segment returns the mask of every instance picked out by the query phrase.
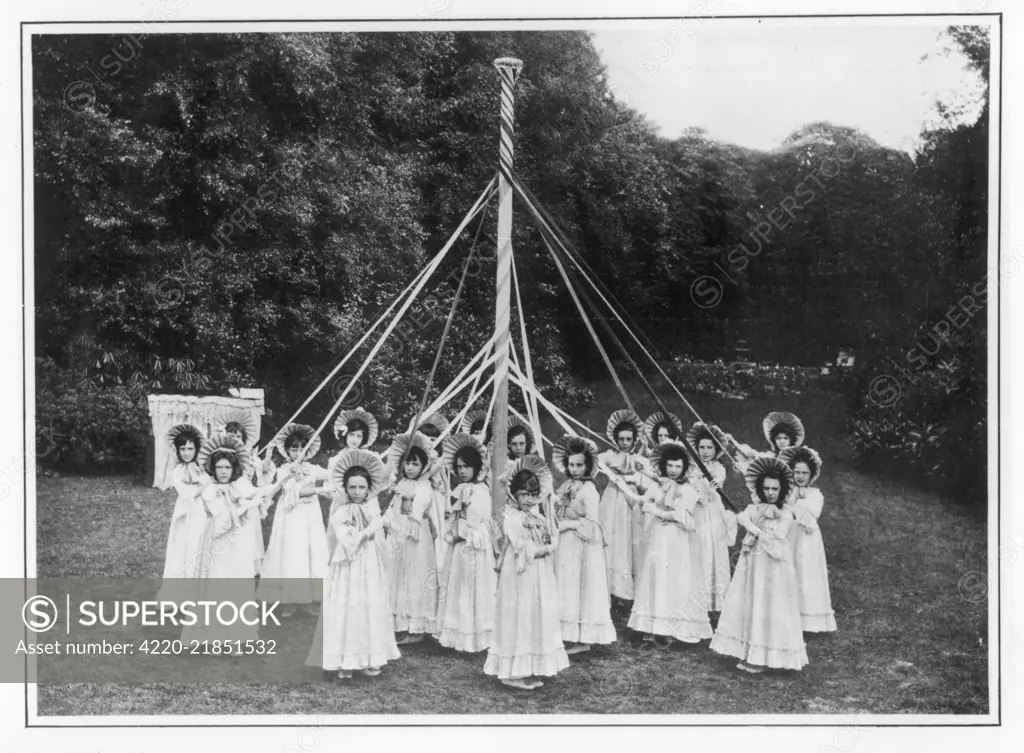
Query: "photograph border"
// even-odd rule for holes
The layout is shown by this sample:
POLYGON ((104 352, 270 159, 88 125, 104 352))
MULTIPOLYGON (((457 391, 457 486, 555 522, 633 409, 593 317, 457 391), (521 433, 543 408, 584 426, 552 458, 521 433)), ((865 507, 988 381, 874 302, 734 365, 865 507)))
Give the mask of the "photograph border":
MULTIPOLYGON (((403 30, 414 32, 421 28, 462 23, 487 23, 498 29, 517 24, 564 22, 581 23, 626 21, 631 22, 668 22, 686 19, 699 19, 719 21, 761 19, 783 20, 788 19, 822 19, 839 22, 844 19, 875 19, 891 21, 895 19, 988 19, 992 34, 992 47, 993 59, 998 49, 998 61, 992 59, 991 71, 999 70, 998 76, 990 76, 990 86, 996 82, 998 90, 992 100, 998 103, 998 116, 992 118, 989 146, 990 155, 988 185, 996 184, 997 192, 989 195, 988 251, 990 259, 989 268, 994 260, 997 271, 996 281, 991 284, 990 302, 995 294, 996 305, 994 313, 991 309, 987 312, 989 324, 995 321, 995 330, 988 333, 989 388, 987 411, 989 441, 988 452, 989 468, 988 508, 991 512, 993 488, 995 492, 995 526, 993 530, 991 514, 988 519, 988 536, 989 568, 992 569, 993 540, 997 547, 1001 537, 1002 508, 1001 483, 1001 435, 999 423, 999 409, 1001 405, 1001 341, 1002 277, 1000 265, 1002 242, 1002 213, 1003 121, 1004 117, 1003 108, 1004 12, 954 13, 949 12, 919 13, 828 13, 809 14, 790 13, 778 14, 767 13, 743 15, 691 16, 676 14, 664 16, 563 16, 542 17, 533 16, 498 18, 485 15, 454 18, 436 18, 410 17, 303 19, 226 19, 161 21, 158 29, 150 33, 191 33, 181 27, 192 27, 195 33, 203 33, 206 29, 194 28, 219 25, 236 27, 243 26, 242 33, 283 33, 276 29, 264 30, 252 27, 276 24, 292 24, 306 26, 321 24, 342 24, 356 26, 385 23, 408 25, 403 30), (991 373, 992 348, 994 344, 995 372, 991 373), (998 158, 993 166, 991 158, 994 149, 998 158), (991 398, 994 392, 996 399, 994 407, 991 398), (995 376, 995 390, 990 384, 995 376), (993 487, 993 456, 995 461, 993 487), (995 259, 991 258, 994 245, 995 259), (995 448, 991 443, 994 434, 995 448)), ((31 60, 31 38, 39 34, 58 33, 46 31, 47 27, 64 26, 124 27, 139 23, 120 19, 96 20, 41 21, 20 21, 21 44, 20 53, 21 63, 20 76, 22 84, 20 101, 23 151, 21 180, 22 216, 22 356, 25 369, 22 394, 23 450, 27 453, 34 434, 34 422, 29 422, 29 376, 34 374, 34 365, 30 360, 27 345, 31 326, 34 335, 34 322, 30 323, 27 314, 29 307, 34 301, 34 294, 29 298, 27 266, 30 261, 28 243, 29 223, 32 219, 29 211, 32 206, 32 187, 26 184, 34 179, 29 170, 33 157, 31 66, 26 68, 26 60, 31 60), (26 98, 29 103, 26 121, 26 98)), ((773 714, 738 716, 729 714, 728 719, 751 719, 747 721, 712 722, 618 721, 605 721, 610 715, 576 715, 554 715, 550 723, 523 715, 515 716, 523 722, 510 722, 500 721, 512 715, 494 715, 495 722, 440 721, 428 723, 415 721, 423 716, 393 717, 396 721, 342 723, 319 721, 318 727, 356 728, 457 727, 566 727, 628 727, 712 728, 727 727, 830 727, 849 726, 849 715, 797 715, 773 714), (797 716, 808 721, 790 722, 772 722, 771 718, 797 716)), ((992 671, 996 673, 995 694, 989 698, 989 715, 951 715, 855 714, 854 726, 907 728, 928 727, 1002 727, 1002 695, 1003 679, 999 661, 1002 657, 1001 602, 1001 563, 996 556, 995 568, 996 580, 989 588, 988 619, 990 636, 994 626, 997 638, 995 645, 989 644, 989 688, 993 685, 992 671), (871 722, 876 718, 888 718, 908 719, 906 723, 885 721, 871 722), (946 719, 951 721, 912 722, 920 717, 946 719), (856 720, 863 716, 867 721, 863 723, 856 720)), ((115 717, 44 717, 48 719, 67 719, 74 723, 63 724, 57 723, 40 724, 36 707, 36 688, 25 683, 25 727, 31 729, 114 729, 124 727, 189 728, 267 728, 310 727, 310 715, 285 717, 297 721, 245 722, 236 720, 248 718, 241 716, 211 716, 206 723, 189 722, 179 724, 169 721, 174 718, 196 719, 194 717, 118 716, 118 724, 110 721, 115 717), (93 718, 105 723, 90 724, 83 721, 93 718), (156 718, 160 723, 149 723, 156 718)), ((35 500, 35 484, 26 465, 23 470, 24 484, 24 578, 35 577, 35 565, 29 573, 29 554, 36 555, 37 542, 33 541, 30 547, 29 522, 36 528, 35 504, 32 508, 33 516, 29 517, 29 491, 35 500)), ((698 714, 688 715, 674 714, 669 718, 678 719, 692 718, 705 719, 714 715, 698 714)), ((432 719, 460 719, 464 716, 428 716, 432 719)), ((228 33, 236 29, 223 28, 212 33, 228 33)), ((314 29, 289 29, 288 32, 317 31, 314 29)), ((98 28, 81 33, 96 34, 103 32, 98 28)), ((260 715, 262 719, 271 718, 277 720, 278 716, 260 715)), ((316 719, 323 720, 327 715, 315 715, 316 719)), ((617 718, 636 719, 635 715, 617 718)), ((30 400, 35 408, 34 392, 30 400)), ((422 28, 425 33, 434 28, 422 28)), ((469 717, 476 720, 484 715, 469 717)), ((367 32, 380 30, 367 28, 367 32)), ((121 30, 115 28, 113 34, 121 30)))

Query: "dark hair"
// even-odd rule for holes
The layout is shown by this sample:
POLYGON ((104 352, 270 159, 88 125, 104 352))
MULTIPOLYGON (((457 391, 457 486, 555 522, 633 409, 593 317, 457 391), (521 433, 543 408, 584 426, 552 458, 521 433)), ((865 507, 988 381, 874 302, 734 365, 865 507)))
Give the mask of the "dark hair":
POLYGON ((231 482, 238 480, 242 474, 242 466, 236 453, 228 450, 219 449, 212 452, 209 462, 212 477, 216 480, 216 475, 215 471, 217 463, 223 459, 228 459, 232 466, 232 475, 230 479, 231 482))
POLYGON ((417 430, 433 440, 440 436, 440 429, 432 423, 424 423, 419 426, 417 430))
POLYGON ((637 434, 636 427, 632 422, 624 421, 616 425, 612 435, 617 444, 620 432, 628 430, 632 433, 634 446, 637 440, 637 434))
POLYGON ((796 433, 792 427, 787 424, 783 423, 773 428, 770 433, 771 449, 773 452, 777 450, 776 443, 777 436, 780 434, 784 434, 788 436, 790 440, 791 446, 795 445, 796 433))
POLYGON ((699 451, 700 443, 701 441, 707 439, 711 441, 716 454, 718 454, 722 449, 718 441, 709 429, 705 428, 699 429, 694 441, 694 449, 699 451))
MULTIPOLYGON (((659 422, 655 425, 651 434, 655 442, 657 442, 657 438, 660 428, 666 428, 671 439, 679 439, 679 432, 672 421, 668 420, 664 420, 659 422)), ((616 436, 619 429, 617 426, 616 432, 616 436)))
POLYGON ((780 484, 780 491, 778 501, 774 503, 776 507, 781 509, 787 498, 791 489, 790 484, 786 476, 776 471, 769 471, 757 479, 756 488, 756 495, 761 502, 767 504, 763 488, 763 483, 765 479, 772 478, 778 480, 780 484))
POLYGON ((594 458, 591 452, 587 452, 587 445, 581 438, 573 437, 568 440, 566 444, 566 450, 563 465, 563 471, 569 476, 568 462, 571 456, 583 454, 585 459, 585 476, 592 476, 594 472, 594 458))
POLYGON ((531 494, 540 494, 541 490, 540 482, 537 476, 531 470, 523 469, 513 475, 509 485, 510 492, 513 497, 521 491, 525 491, 531 494))
POLYGON ((667 462, 677 460, 683 460, 683 469, 680 478, 684 478, 690 464, 689 455, 684 448, 676 446, 670 446, 665 448, 660 457, 658 465, 659 474, 663 477, 667 477, 667 462))
POLYGON ((238 422, 233 421, 226 424, 224 429, 225 433, 240 433, 243 439, 243 443, 248 440, 248 436, 243 425, 238 422))
POLYGON ((409 449, 405 459, 406 461, 414 459, 419 461, 425 469, 428 464, 428 460, 426 452, 422 447, 414 446, 409 449))
MULTIPOLYGON (((183 433, 176 437, 175 438, 173 443, 178 462, 182 462, 181 456, 180 452, 186 442, 192 442, 196 450, 197 456, 201 445, 198 434, 192 433, 183 433)), ((194 456, 193 461, 197 460, 194 456)))
POLYGON ((346 435, 355 431, 362 431, 362 439, 360 447, 365 446, 369 437, 369 427, 363 420, 356 418, 349 420, 346 424, 346 435))
POLYGON ((452 461, 452 471, 457 473, 456 464, 460 460, 473 469, 473 481, 477 480, 481 472, 483 465, 483 459, 478 451, 471 447, 463 447, 456 452, 452 461))
POLYGON ((533 443, 530 436, 530 432, 523 425, 517 425, 510 428, 507 433, 507 441, 510 445, 512 438, 521 434, 526 438, 527 445, 526 450, 527 455, 532 449, 533 443))
POLYGON ((293 447, 297 446, 301 449, 305 448, 306 443, 304 435, 298 432, 297 432, 290 435, 285 442, 285 449, 289 450, 293 447))
MULTIPOLYGON (((472 422, 470 429, 470 434, 476 433, 484 429, 485 418, 481 418, 472 422)), ((489 423, 485 433, 484 442, 485 444, 491 440, 492 436, 492 427, 489 423)))
POLYGON ((368 487, 373 485, 369 471, 361 466, 353 466, 346 470, 343 476, 343 487, 347 487, 349 480, 355 477, 362 477, 366 479, 368 487))

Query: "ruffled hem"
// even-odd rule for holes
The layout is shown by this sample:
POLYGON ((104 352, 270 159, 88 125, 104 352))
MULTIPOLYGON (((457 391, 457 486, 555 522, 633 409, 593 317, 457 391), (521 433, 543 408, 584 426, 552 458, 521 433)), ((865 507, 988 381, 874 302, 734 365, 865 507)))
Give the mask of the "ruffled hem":
POLYGON ((486 630, 474 633, 467 633, 452 629, 445 629, 439 634, 435 636, 441 646, 452 648, 457 651, 469 653, 477 653, 489 649, 491 645, 492 630, 486 630))
POLYGON ((598 644, 608 644, 617 641, 617 636, 614 625, 610 622, 601 623, 566 621, 561 621, 561 627, 562 637, 564 642, 598 644))
POLYGON ((494 649, 490 649, 484 668, 484 674, 495 676, 501 679, 509 679, 533 676, 552 676, 569 666, 569 659, 563 647, 560 646, 552 652, 547 654, 527 654, 510 657, 499 656, 494 649))
POLYGON ((377 668, 385 665, 390 661, 397 660, 402 655, 395 646, 383 652, 365 654, 329 654, 320 662, 315 661, 312 656, 306 659, 306 666, 319 667, 327 671, 345 671, 377 668))
POLYGON ((737 658, 751 665, 762 666, 775 669, 781 669, 800 670, 809 663, 805 647, 802 646, 798 649, 785 649, 751 645, 737 639, 717 633, 713 638, 710 646, 711 650, 717 653, 737 658))
POLYGON ((628 627, 638 632, 672 637, 680 640, 691 639, 698 639, 702 640, 712 638, 714 633, 705 614, 704 619, 695 621, 682 619, 677 617, 669 618, 658 617, 633 612, 628 622, 628 627))
POLYGON ((406 632, 414 634, 433 634, 436 630, 436 620, 428 618, 394 615, 394 632, 406 632))
POLYGON ((834 632, 838 629, 832 612, 826 614, 810 615, 801 615, 802 630, 805 632, 834 632))

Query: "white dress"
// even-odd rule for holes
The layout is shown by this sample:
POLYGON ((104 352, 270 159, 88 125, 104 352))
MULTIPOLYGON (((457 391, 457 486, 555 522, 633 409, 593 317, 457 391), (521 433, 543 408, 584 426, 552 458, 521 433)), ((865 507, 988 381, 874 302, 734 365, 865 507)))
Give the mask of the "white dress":
MULTIPOLYGON (((698 536, 705 581, 702 585, 709 595, 709 610, 716 612, 721 611, 730 581, 729 546, 735 542, 737 531, 735 514, 726 510, 719 494, 698 468, 693 467, 688 475, 690 482, 699 492, 699 500, 693 516, 698 536)), ((715 460, 704 463, 715 480, 720 484, 724 483, 726 472, 724 467, 715 460)))
POLYGON ((605 644, 614 642, 617 637, 611 618, 603 531, 599 522, 599 494, 592 480, 569 480, 559 488, 555 508, 556 519, 561 524, 567 520, 572 527, 561 530, 558 547, 553 554, 560 609, 562 638, 568 642, 605 644))
POLYGON ((210 480, 207 474, 194 462, 178 464, 171 472, 171 483, 177 494, 169 530, 162 584, 157 600, 174 600, 180 593, 181 579, 195 579, 207 517, 206 509, 199 495, 201 484, 210 480))
POLYGON ((306 665, 346 671, 376 668, 401 657, 395 639, 384 561, 378 542, 384 537, 382 517, 375 497, 357 505, 349 502, 343 495, 336 495, 328 523, 329 566, 324 580, 322 609, 313 644, 306 660, 306 665), (359 533, 366 533, 367 539, 359 541, 359 533))
POLYGON ((440 580, 435 539, 441 535, 434 513, 434 491, 428 478, 421 476, 415 480, 403 479, 399 481, 389 507, 384 516, 384 524, 392 543, 389 549, 391 557, 388 584, 395 631, 417 634, 433 634, 436 629, 437 607, 440 580))
MULTIPOLYGON (((197 580, 193 587, 197 600, 230 601, 238 605, 243 601, 255 599, 255 577, 258 571, 260 554, 257 547, 254 532, 259 533, 259 505, 270 489, 256 489, 245 477, 229 483, 211 483, 202 489, 200 496, 208 515, 198 558, 197 580)), ((209 625, 197 624, 183 628, 182 640, 237 640, 256 639, 258 635, 257 625, 247 625, 239 619, 232 625, 223 625, 214 619, 209 625)))
MULTIPOLYGON (((326 534, 318 494, 300 495, 302 487, 327 477, 325 469, 304 461, 301 470, 306 474, 303 480, 291 478, 284 482, 277 503, 269 542, 264 559, 257 595, 261 600, 278 601, 287 604, 310 604, 321 600, 322 588, 320 581, 326 573, 328 556, 326 534)), ((275 480, 287 478, 294 464, 287 463, 277 469, 275 480)))
MULTIPOLYGON (((605 551, 608 582, 610 594, 626 601, 634 599, 634 581, 638 560, 642 558, 644 521, 640 504, 631 506, 627 497, 617 485, 610 480, 599 501, 599 521, 606 537, 607 546, 605 551)), ((603 453, 598 457, 621 479, 626 480, 631 488, 636 492, 636 481, 640 479, 640 470, 648 467, 647 461, 640 454, 609 451, 603 453)))
POLYGON ((536 557, 537 549, 547 541, 547 521, 535 511, 522 511, 510 505, 504 509, 503 524, 507 544, 501 560, 492 640, 483 672, 501 679, 525 678, 534 675, 551 676, 570 665, 563 645, 557 589, 552 558, 548 556, 536 557))
POLYGON ((444 537, 446 548, 441 570, 437 627, 435 635, 441 645, 465 652, 479 652, 489 648, 493 629, 497 581, 494 565, 490 527, 491 491, 485 482, 461 483, 453 492, 454 501, 449 510, 444 537))
POLYGON ((818 523, 823 507, 823 496, 819 488, 795 488, 789 497, 787 506, 792 510, 796 524, 791 526, 788 537, 792 552, 799 586, 802 629, 806 632, 831 632, 837 629, 831 602, 826 556, 821 532, 818 523))
POLYGON ((787 509, 780 510, 773 505, 759 503, 750 505, 737 516, 739 524, 748 529, 758 528, 763 532, 758 536, 751 532, 745 538, 742 553, 731 583, 711 647, 715 652, 738 658, 749 664, 773 668, 799 670, 808 663, 801 627, 797 579, 787 535, 793 520, 793 513, 787 509))
POLYGON ((644 502, 645 513, 654 520, 650 525, 647 551, 637 583, 636 594, 628 624, 630 628, 639 632, 670 637, 689 642, 710 638, 712 631, 708 616, 709 596, 705 584, 700 541, 695 528, 693 514, 698 503, 699 493, 695 487, 686 481, 682 483, 665 478, 659 487, 648 493, 648 501, 644 502))

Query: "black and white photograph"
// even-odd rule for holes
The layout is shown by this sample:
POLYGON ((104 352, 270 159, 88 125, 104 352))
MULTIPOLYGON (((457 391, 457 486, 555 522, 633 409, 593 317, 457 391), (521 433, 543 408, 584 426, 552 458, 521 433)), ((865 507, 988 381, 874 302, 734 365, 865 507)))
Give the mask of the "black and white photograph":
MULTIPOLYGON (((624 743, 648 725, 785 727, 812 751, 889 750, 886 726, 996 727, 1013 705, 1002 689, 1011 592, 1000 585, 1024 547, 1000 479, 1000 354, 1008 355, 999 306, 1024 263, 1024 242, 1000 221, 1004 137, 1002 72, 1006 4, 982 0, 913 5, 695 2, 535 7, 434 0, 381 4, 203 4, 188 0, 145 0, 80 10, 48 4, 16 10, 20 48, 8 54, 9 183, 10 243, 6 274, 11 350, 23 354, 24 396, 11 386, 7 419, 27 440, 3 478, 15 638, 2 660, 33 669, 16 688, 12 723, 31 745, 33 728, 116 726, 275 726, 311 729, 295 750, 347 744, 345 725, 619 726, 624 743), (90 584, 97 602, 51 593, 64 580, 90 584), (216 604, 216 619, 184 619, 194 605, 216 604)), ((941 746, 971 730, 927 730, 941 746)))

